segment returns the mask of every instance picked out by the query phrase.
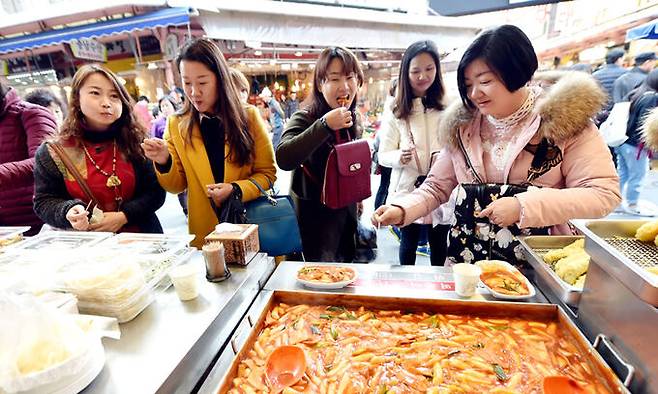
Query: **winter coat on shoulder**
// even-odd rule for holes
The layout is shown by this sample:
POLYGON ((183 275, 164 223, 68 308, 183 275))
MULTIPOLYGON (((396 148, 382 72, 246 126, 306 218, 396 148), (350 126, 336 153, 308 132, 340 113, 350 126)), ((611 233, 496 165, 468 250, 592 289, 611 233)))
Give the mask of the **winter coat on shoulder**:
POLYGON ((54 117, 46 108, 25 102, 21 100, 15 90, 9 89, 4 96, 4 100, 0 99, 0 226, 28 225, 33 227, 30 233, 37 232, 43 223, 34 213, 32 199, 34 192, 34 178, 33 173, 35 152, 43 140, 55 133, 57 127, 54 117))
POLYGON ((658 108, 654 108, 647 116, 643 123, 642 130, 642 140, 644 143, 646 148, 654 152, 658 152, 658 108))

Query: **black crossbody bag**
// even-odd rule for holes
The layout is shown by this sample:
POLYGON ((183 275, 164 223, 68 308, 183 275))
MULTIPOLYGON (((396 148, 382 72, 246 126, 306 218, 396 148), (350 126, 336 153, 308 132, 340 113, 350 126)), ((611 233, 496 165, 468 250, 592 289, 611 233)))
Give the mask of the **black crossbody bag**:
POLYGON ((479 260, 503 260, 513 264, 521 264, 526 261, 523 250, 516 236, 521 235, 549 235, 548 227, 520 229, 516 224, 506 227, 502 227, 491 223, 487 217, 479 218, 479 213, 495 200, 504 197, 512 197, 517 194, 527 191, 529 187, 533 187, 532 182, 562 161, 562 154, 559 148, 546 139, 542 139, 535 152, 526 181, 522 184, 485 183, 476 171, 459 136, 458 141, 460 149, 463 154, 469 170, 478 183, 462 183, 457 186, 459 189, 455 209, 456 224, 452 226, 448 239, 448 259, 455 263, 472 263, 479 260))

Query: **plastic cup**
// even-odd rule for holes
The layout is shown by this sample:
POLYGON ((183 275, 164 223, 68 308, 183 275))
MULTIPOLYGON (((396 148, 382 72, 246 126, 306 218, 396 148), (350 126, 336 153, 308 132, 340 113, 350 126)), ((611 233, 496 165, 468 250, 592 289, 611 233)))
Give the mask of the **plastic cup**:
POLYGON ((475 293, 481 272, 481 268, 477 265, 465 263, 461 263, 453 265, 453 273, 455 284, 455 291, 459 297, 472 297, 475 293))
POLYGON ((183 264, 185 265, 180 265, 171 270, 169 274, 177 294, 181 301, 186 301, 194 299, 198 296, 198 267, 191 264, 183 264))

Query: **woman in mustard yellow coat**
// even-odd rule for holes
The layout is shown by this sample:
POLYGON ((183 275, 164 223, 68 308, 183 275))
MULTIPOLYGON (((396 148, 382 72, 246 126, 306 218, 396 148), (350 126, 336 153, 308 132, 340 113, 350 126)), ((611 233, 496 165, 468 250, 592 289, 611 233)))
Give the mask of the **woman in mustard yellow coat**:
POLYGON ((189 231, 196 236, 191 245, 200 248, 206 235, 212 232, 218 220, 213 204, 218 208, 234 193, 241 195, 244 202, 256 199, 260 194, 252 179, 266 190, 276 179, 273 148, 256 107, 241 103, 239 93, 231 81, 228 66, 219 48, 210 40, 200 39, 183 46, 176 62, 182 78, 187 99, 181 112, 168 117, 164 140, 155 138, 146 139, 142 145, 146 156, 155 162, 157 178, 163 188, 173 194, 188 190, 189 231))

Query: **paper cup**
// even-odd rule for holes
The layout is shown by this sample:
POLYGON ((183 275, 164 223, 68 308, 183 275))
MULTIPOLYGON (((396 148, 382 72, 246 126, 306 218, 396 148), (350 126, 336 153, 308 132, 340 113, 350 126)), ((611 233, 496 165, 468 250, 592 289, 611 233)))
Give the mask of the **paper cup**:
POLYGON ((195 299, 198 295, 198 268, 191 264, 185 264, 176 267, 169 273, 176 292, 181 301, 185 301, 195 299))
POLYGON ((455 285, 455 291, 459 297, 470 297, 474 295, 479 281, 479 277, 481 273, 481 268, 476 265, 465 263, 459 263, 452 266, 455 285))

